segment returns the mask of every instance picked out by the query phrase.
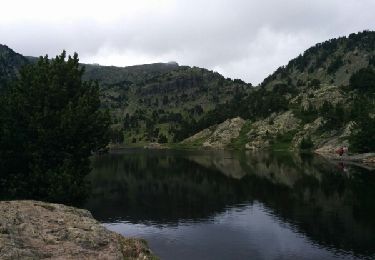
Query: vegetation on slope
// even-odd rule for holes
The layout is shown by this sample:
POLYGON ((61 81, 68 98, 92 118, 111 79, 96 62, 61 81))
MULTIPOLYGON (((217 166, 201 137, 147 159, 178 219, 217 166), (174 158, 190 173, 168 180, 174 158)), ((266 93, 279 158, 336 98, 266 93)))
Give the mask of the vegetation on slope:
POLYGON ((79 68, 78 56, 70 57, 66 60, 65 52, 51 60, 42 56, 36 64, 24 67, 20 72, 20 77, 5 89, 5 94, 0 97, 0 197, 7 198, 11 197, 40 199, 58 202, 73 203, 83 198, 85 194, 85 177, 90 171, 90 164, 89 157, 92 152, 105 147, 108 143, 107 134, 109 123, 109 115, 100 109, 99 89, 97 84, 82 80, 83 69, 79 68))
MULTIPOLYGON (((201 118, 211 117, 210 112, 221 104, 231 101, 234 97, 243 95, 252 86, 240 80, 227 79, 218 73, 196 67, 178 66, 174 64, 154 64, 123 68, 129 76, 124 78, 118 77, 119 82, 113 83, 114 79, 99 78, 102 94, 103 106, 111 110, 112 120, 112 142, 134 143, 157 142, 163 143, 180 141, 196 131, 197 127, 189 127, 199 124, 201 118)), ((112 70, 107 67, 98 67, 97 70, 112 70)), ((119 68, 112 68, 114 73, 118 72, 119 68)), ((93 78, 89 75, 86 74, 86 78, 93 78)), ((220 117, 225 120, 224 116, 220 117)), ((99 72, 105 74, 107 72, 99 72)))
POLYGON ((13 80, 17 77, 19 69, 24 65, 27 64, 27 59, 25 58, 8 47, 0 44, 0 89, 6 85, 9 81, 13 80))
MULTIPOLYGON (((168 143, 181 141, 208 127, 219 124, 230 118, 240 117, 252 123, 262 121, 270 126, 279 115, 290 112, 302 122, 298 127, 289 131, 295 135, 284 139, 285 131, 265 135, 271 146, 280 146, 280 139, 283 147, 291 147, 286 142, 298 142, 311 138, 314 147, 321 145, 327 139, 344 133, 352 132, 351 144, 356 151, 368 151, 374 148, 361 148, 358 139, 361 135, 364 144, 372 134, 371 123, 374 119, 374 100, 375 32, 365 31, 359 33, 327 41, 316 45, 278 69, 258 86, 254 88, 240 80, 228 79, 215 72, 195 67, 180 66, 176 63, 160 63, 119 68, 111 66, 85 65, 86 71, 83 75, 83 80, 95 80, 99 82, 102 104, 102 108, 108 108, 112 116, 110 139, 114 143, 140 144, 148 142, 168 143), (305 127, 314 129, 306 132, 305 127)), ((233 146, 243 148, 250 138, 247 133, 241 133, 242 144, 237 140, 233 146)), ((35 59, 29 57, 28 61, 35 62, 35 59)), ((251 126, 249 131, 255 131, 251 126)), ((10 78, 8 73, 5 77, 10 78)))
MULTIPOLYGON (((253 122, 265 120, 272 129, 273 114, 279 115, 287 111, 292 111, 294 116, 301 120, 300 126, 293 130, 295 134, 299 133, 303 135, 298 142, 312 138, 317 141, 314 145, 323 145, 324 141, 343 132, 353 120, 357 131, 353 131, 353 135, 361 139, 365 142, 373 140, 369 136, 374 135, 371 125, 374 119, 375 110, 374 101, 374 94, 375 42, 375 32, 364 31, 360 33, 327 41, 308 49, 305 53, 290 61, 287 66, 281 67, 263 81, 261 85, 223 105, 219 106, 200 119, 197 124, 184 126, 186 136, 190 132, 199 131, 211 125, 219 123, 226 119, 239 116, 253 122), (311 133, 303 133, 304 127, 314 122, 319 123, 319 127, 311 133), (363 105, 359 108, 359 104, 363 105)), ((354 136, 351 142, 354 151, 374 151, 374 148, 360 148, 360 143, 354 144, 354 136)), ((264 135, 271 143, 278 143, 279 134, 273 135, 264 135)), ((249 133, 243 139, 242 148, 249 140, 249 133)), ((290 142, 296 139, 292 136, 290 142)))

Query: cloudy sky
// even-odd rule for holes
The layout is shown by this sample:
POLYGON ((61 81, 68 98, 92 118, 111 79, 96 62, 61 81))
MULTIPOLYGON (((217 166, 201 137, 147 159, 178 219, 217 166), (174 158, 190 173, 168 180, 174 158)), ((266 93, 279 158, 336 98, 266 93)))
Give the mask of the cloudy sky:
POLYGON ((75 51, 79 53, 82 62, 121 66, 157 62, 176 61, 180 64, 203 67, 217 71, 228 77, 237 78, 256 84, 278 67, 316 43, 335 37, 366 29, 375 30, 375 0, 100 0, 60 0, 13 0, 2 1, 0 12, 0 43, 5 44, 22 54, 32 56, 38 56, 46 54, 53 56, 65 49, 71 53, 75 51))

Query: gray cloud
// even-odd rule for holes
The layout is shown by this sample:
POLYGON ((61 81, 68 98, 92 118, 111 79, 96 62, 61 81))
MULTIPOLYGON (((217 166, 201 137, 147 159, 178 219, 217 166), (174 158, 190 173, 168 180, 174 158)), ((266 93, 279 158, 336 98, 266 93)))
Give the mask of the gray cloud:
POLYGON ((331 38, 367 29, 375 29, 375 20, 373 16, 375 0, 282 0, 187 0, 91 1, 77 6, 74 1, 63 1, 64 5, 51 4, 50 1, 37 0, 34 4, 25 4, 30 1, 17 0, 15 4, 6 5, 3 9, 4 15, 0 16, 0 42, 8 45, 23 54, 37 56, 45 54, 56 55, 64 48, 69 52, 78 51, 83 62, 98 62, 102 64, 123 66, 140 63, 175 60, 182 64, 204 67, 218 71, 229 77, 240 78, 253 83, 258 83, 278 67, 316 43, 331 38), (21 13, 22 4, 27 5, 21 13))

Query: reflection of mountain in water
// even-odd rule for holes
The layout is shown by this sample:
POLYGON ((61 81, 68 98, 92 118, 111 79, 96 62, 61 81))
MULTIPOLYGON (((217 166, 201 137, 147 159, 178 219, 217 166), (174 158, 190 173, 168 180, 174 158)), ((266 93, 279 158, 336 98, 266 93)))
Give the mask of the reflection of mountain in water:
POLYGON ((160 224, 169 224, 188 219, 192 220, 207 219, 233 205, 258 201, 267 206, 276 217, 285 222, 291 223, 298 231, 304 233, 318 243, 367 255, 375 252, 375 210, 373 200, 375 193, 375 174, 358 168, 332 165, 317 157, 303 158, 291 155, 262 153, 252 154, 225 151, 213 152, 136 151, 107 155, 94 159, 94 172, 90 177, 93 184, 93 194, 87 206, 97 218, 106 221, 115 219, 136 222, 152 222, 160 224))

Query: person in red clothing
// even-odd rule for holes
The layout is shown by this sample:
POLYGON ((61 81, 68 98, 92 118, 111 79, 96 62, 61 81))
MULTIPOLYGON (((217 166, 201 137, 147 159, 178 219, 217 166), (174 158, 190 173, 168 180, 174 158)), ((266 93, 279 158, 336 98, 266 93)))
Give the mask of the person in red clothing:
POLYGON ((336 153, 340 155, 341 157, 344 153, 344 149, 345 148, 341 147, 337 150, 336 149, 336 153))

